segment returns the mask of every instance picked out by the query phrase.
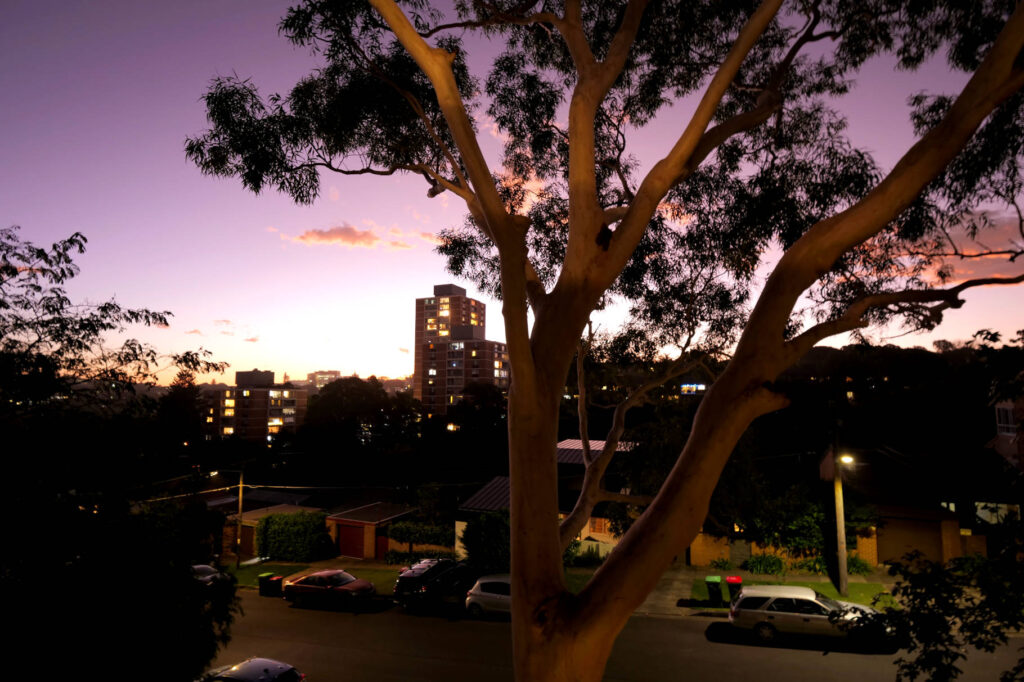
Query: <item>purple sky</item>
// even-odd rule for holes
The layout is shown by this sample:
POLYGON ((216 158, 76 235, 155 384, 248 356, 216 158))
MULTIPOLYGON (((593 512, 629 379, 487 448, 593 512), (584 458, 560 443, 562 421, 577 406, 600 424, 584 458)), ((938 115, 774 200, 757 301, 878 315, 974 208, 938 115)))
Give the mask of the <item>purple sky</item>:
MULTIPOLYGON (((273 191, 254 197, 236 181, 207 178, 184 159, 183 140, 205 129, 204 109, 199 99, 214 75, 251 76, 264 94, 286 90, 316 63, 276 34, 276 25, 288 3, 251 0, 186 0, 174 3, 6 0, 0 26, 0 221, 21 226, 23 238, 46 244, 80 230, 89 240, 87 253, 77 259, 83 273, 68 286, 72 299, 97 302, 114 297, 124 305, 173 311, 171 328, 136 332, 166 353, 202 346, 232 365, 224 379, 232 381, 234 371, 258 367, 299 378, 319 368, 398 377, 412 372, 413 299, 431 294, 433 284, 452 281, 430 239, 440 229, 461 223, 464 209, 449 193, 428 200, 422 178, 324 178, 322 196, 313 206, 301 207, 273 191)), ((847 105, 854 140, 875 152, 888 167, 911 142, 903 101, 916 90, 950 90, 963 81, 936 68, 917 74, 896 73, 882 62, 869 64, 847 105)), ((937 333, 894 340, 902 345, 930 345, 933 338, 963 339, 982 326, 1010 334, 1024 325, 1024 287, 971 291, 963 310, 953 312, 937 333)), ((632 150, 648 168, 678 135, 689 107, 680 102, 637 141, 632 150)), ((504 339, 499 305, 484 298, 490 307, 488 338, 504 339)), ((481 137, 487 156, 496 163, 500 144, 481 126, 481 137)), ((602 323, 615 324, 612 313, 602 323)))

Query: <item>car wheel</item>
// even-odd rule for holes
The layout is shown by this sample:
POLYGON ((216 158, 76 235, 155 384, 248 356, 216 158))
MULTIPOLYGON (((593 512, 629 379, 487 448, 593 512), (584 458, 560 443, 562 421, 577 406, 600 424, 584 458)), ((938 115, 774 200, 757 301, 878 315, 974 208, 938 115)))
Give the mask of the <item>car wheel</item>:
POLYGON ((467 608, 469 615, 475 618, 479 618, 483 616, 483 610, 479 604, 475 603, 471 603, 467 608))
POLYGON ((771 625, 767 623, 759 623, 754 629, 754 634, 758 641, 766 644, 772 642, 776 639, 777 633, 776 629, 771 625))

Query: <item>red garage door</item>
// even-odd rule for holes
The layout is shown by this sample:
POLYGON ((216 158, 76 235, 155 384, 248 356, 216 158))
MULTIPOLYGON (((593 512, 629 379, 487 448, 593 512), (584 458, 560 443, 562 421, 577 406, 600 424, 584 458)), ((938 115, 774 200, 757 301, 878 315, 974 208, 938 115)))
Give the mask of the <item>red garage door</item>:
POLYGON ((364 549, 363 542, 363 526, 354 526, 338 525, 338 539, 339 553, 344 556, 363 558, 364 549))

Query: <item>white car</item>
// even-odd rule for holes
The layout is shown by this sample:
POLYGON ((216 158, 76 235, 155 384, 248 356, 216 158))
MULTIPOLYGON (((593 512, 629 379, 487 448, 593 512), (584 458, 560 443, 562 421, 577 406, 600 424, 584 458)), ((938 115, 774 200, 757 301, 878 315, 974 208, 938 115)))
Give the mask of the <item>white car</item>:
POLYGON ((779 633, 825 636, 847 636, 853 622, 868 615, 879 615, 877 611, 869 607, 848 602, 834 600, 808 587, 779 585, 743 587, 732 601, 729 616, 730 623, 735 627, 752 631, 759 640, 766 643, 774 640, 779 633))
POLYGON ((510 597, 511 593, 510 576, 506 574, 484 576, 478 579, 471 589, 467 592, 466 603, 466 608, 469 614, 478 618, 486 613, 508 613, 511 609, 510 597))

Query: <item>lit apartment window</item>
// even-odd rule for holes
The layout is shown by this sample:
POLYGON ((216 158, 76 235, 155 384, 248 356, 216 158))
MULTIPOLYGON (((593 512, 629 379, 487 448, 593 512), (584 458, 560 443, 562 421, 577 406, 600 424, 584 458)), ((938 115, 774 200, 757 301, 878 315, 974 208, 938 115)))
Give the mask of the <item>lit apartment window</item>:
POLYGON ((296 414, 296 409, 293 407, 287 407, 282 410, 284 415, 292 415, 296 414))
POLYGON ((245 390, 242 392, 242 396, 244 397, 248 397, 250 396, 250 392, 249 390, 245 390))
POLYGON ((224 402, 224 407, 234 407, 235 405, 235 400, 233 399, 226 399, 224 402))
POLYGON ((231 435, 235 432, 233 427, 224 427, 222 431, 224 436, 225 435, 231 435))
POLYGON ((230 398, 231 396, 231 392, 230 390, 226 390, 225 393, 225 397, 230 398))
POLYGON ((268 419, 268 427, 273 426, 279 426, 283 424, 282 418, 278 417, 275 417, 268 419))
POLYGON ((500 361, 495 361, 494 363, 494 367, 496 368, 500 368, 501 366, 501 365, 500 361))
POLYGON ((214 418, 212 416, 208 416, 206 419, 207 424, 208 423, 212 423, 214 422, 214 418))
POLYGON ((477 356, 477 352, 476 350, 472 350, 471 353, 471 357, 475 357, 477 356))
POLYGON ((436 322, 436 318, 427 318, 426 322, 429 324, 435 323, 436 322))
POLYGON ((280 426, 269 426, 268 424, 268 433, 273 434, 279 433, 280 429, 280 426))
POLYGON ((435 376, 437 372, 436 373, 436 369, 429 369, 428 371, 428 375, 433 376, 435 376))
POLYGON ((444 309, 439 312, 439 316, 442 317, 449 317, 450 315, 450 311, 446 309, 444 309))
POLYGON ((274 390, 270 390, 272 391, 269 391, 269 397, 272 398, 281 398, 281 391, 274 390))
POLYGON ((461 342, 455 342, 450 345, 450 350, 463 350, 464 346, 465 345, 461 342))
POLYGON ((235 412, 234 409, 232 409, 228 408, 223 411, 223 416, 226 417, 233 417, 235 412))
POLYGON ((441 304, 448 304, 449 302, 449 298, 447 297, 443 297, 439 299, 439 300, 441 304))
POLYGON ((428 324, 425 328, 429 331, 433 331, 437 329, 437 325, 435 324, 428 324))
POLYGON ((442 330, 438 332, 439 336, 447 336, 449 335, 449 331, 447 330, 442 330))

